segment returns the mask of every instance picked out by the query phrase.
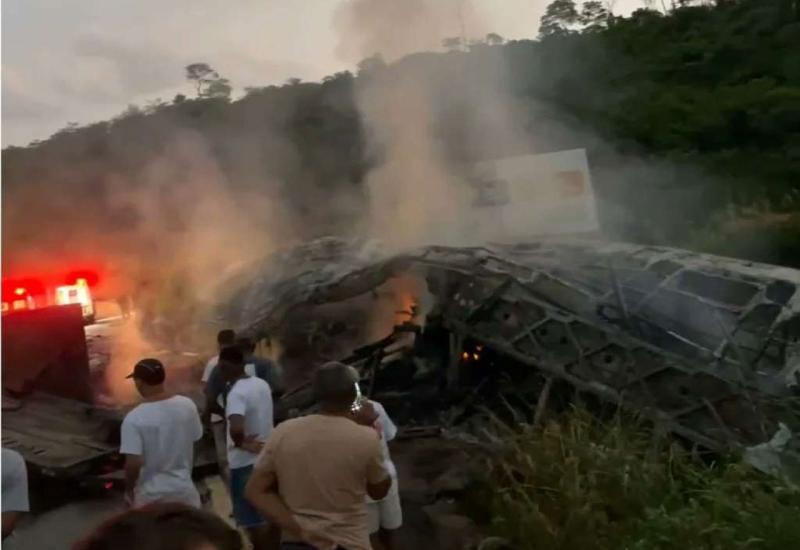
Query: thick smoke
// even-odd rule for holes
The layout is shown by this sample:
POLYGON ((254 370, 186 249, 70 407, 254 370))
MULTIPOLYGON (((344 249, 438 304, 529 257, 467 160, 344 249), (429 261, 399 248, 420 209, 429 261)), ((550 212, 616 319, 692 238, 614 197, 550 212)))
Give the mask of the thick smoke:
POLYGON ((409 54, 422 51, 435 51, 440 49, 444 38, 460 36, 469 30, 471 36, 481 37, 488 31, 471 0, 347 0, 342 3, 334 18, 334 25, 339 35, 339 43, 336 49, 337 55, 348 63, 354 63, 378 53, 388 62, 409 54))
MULTIPOLYGON (((111 363, 105 371, 106 384, 114 400, 128 401, 134 389, 124 378, 137 359, 165 350, 180 351, 212 348, 218 327, 212 324, 214 306, 236 289, 226 288, 225 281, 295 236, 295 228, 288 222, 281 201, 280 182, 260 179, 257 191, 239 181, 230 181, 204 136, 162 121, 157 128, 162 145, 158 155, 142 155, 144 161, 125 174, 109 172, 86 163, 42 179, 47 185, 32 181, 29 186, 4 191, 4 254, 3 262, 17 272, 4 272, 5 277, 22 274, 57 281, 73 266, 98 271, 99 282, 93 293, 98 300, 113 300, 124 294, 133 298, 137 318, 116 331, 110 350, 111 363), (59 193, 54 181, 79 192, 59 193), (36 245, 26 240, 28 234, 36 245)), ((134 143, 109 144, 128 153, 138 146, 134 143)))
POLYGON ((361 91, 359 103, 364 117, 368 135, 383 152, 383 162, 368 175, 366 181, 369 205, 366 229, 371 236, 379 238, 392 250, 441 239, 452 240, 457 232, 456 220, 467 198, 443 160, 443 150, 435 143, 429 127, 433 115, 430 95, 415 77, 402 75, 397 78, 384 78, 379 75, 361 91))
MULTIPOLYGON (((503 238, 505 230, 525 233, 525 227, 505 228, 476 209, 471 167, 474 161, 554 150, 568 133, 576 147, 590 147, 595 137, 576 139, 578 132, 550 121, 546 106, 517 103, 510 89, 512 80, 502 48, 481 44, 456 47, 443 57, 412 54, 441 49, 443 38, 458 37, 466 42, 494 31, 469 0, 353 0, 343 3, 333 20, 341 40, 336 52, 350 65, 371 57, 373 62, 362 64, 354 89, 370 168, 365 175, 348 176, 348 186, 324 178, 350 170, 364 159, 306 158, 285 133, 291 126, 288 113, 248 112, 247 98, 226 107, 239 113, 215 144, 199 133, 165 121, 148 131, 160 142, 159 154, 153 159, 151 149, 115 130, 105 144, 112 158, 118 148, 128 158, 145 160, 125 173, 102 173, 90 163, 78 167, 57 166, 58 176, 42 174, 48 186, 33 180, 13 193, 13 209, 4 201, 4 226, 14 230, 4 244, 13 243, 12 257, 21 264, 59 265, 104 257, 108 297, 124 292, 135 295, 143 327, 156 327, 144 335, 135 326, 120 340, 110 377, 129 371, 131 361, 157 348, 196 349, 194 342, 212 343, 217 326, 209 325, 211 303, 225 301, 226 281, 269 253, 294 242, 332 233, 379 239, 391 253, 425 244, 475 244, 503 238), (53 218, 63 222, 43 236, 37 227, 53 218), (269 143, 254 139, 266 124, 273 130, 269 143), (98 189, 78 195, 57 192, 54 180, 64 189, 98 189), (221 166, 217 149, 220 141, 226 141, 226 166, 221 166), (310 176, 309 164, 326 165, 323 176, 310 176), (29 205, 36 208, 36 216, 27 215, 29 205), (26 236, 36 234, 37 246, 26 236)), ((414 283, 394 281, 370 324, 370 337, 384 335, 419 292, 414 283)), ((533 218, 517 223, 540 227, 533 218)), ((146 132, 131 133, 140 139, 146 132)))
POLYGON ((530 136, 518 121, 519 109, 508 90, 509 77, 506 65, 498 49, 483 45, 473 46, 473 51, 465 54, 466 42, 483 37, 488 28, 471 2, 422 0, 395 2, 391 0, 359 0, 345 3, 336 19, 341 36, 339 52, 351 61, 360 58, 389 59, 423 50, 440 49, 444 37, 459 37, 463 45, 448 55, 445 63, 411 57, 386 67, 379 63, 366 64, 360 76, 357 98, 372 155, 380 160, 366 178, 369 206, 364 225, 366 233, 382 240, 391 251, 425 244, 470 244, 502 237, 498 225, 482 223, 473 206, 475 192, 470 183, 471 164, 475 161, 534 151, 530 136), (474 34, 463 36, 464 29, 474 34))
MULTIPOLYGON (((420 51, 440 50, 443 38, 462 35, 466 27, 483 35, 487 32, 471 2, 422 0, 399 2, 388 0, 357 0, 345 3, 335 18, 341 39, 337 52, 350 62, 371 57, 373 63, 361 65, 356 98, 367 141, 368 156, 378 160, 365 179, 367 207, 360 229, 370 237, 379 239, 388 251, 395 252, 426 244, 469 244, 495 237, 497 227, 474 223, 472 203, 474 198, 464 167, 474 160, 491 157, 496 150, 508 151, 525 150, 519 130, 512 122, 513 103, 503 89, 506 81, 503 65, 491 55, 476 65, 467 66, 467 56, 462 52, 452 52, 443 72, 441 63, 430 64, 413 56, 389 66, 381 63, 420 51)), ((428 308, 424 283, 409 276, 389 280, 370 306, 369 342, 387 335, 395 324, 407 320, 423 321, 428 308)))
POLYGON ((119 200, 124 200, 140 214, 137 235, 144 238, 144 242, 157 243, 151 262, 143 262, 144 278, 149 269, 171 273, 183 279, 199 301, 209 301, 218 283, 244 262, 268 253, 273 247, 274 240, 282 237, 281 212, 273 207, 268 186, 259 194, 236 191, 214 160, 214 156, 200 136, 182 132, 164 151, 163 155, 144 169, 144 181, 135 186, 123 186, 119 200))
POLYGON ((236 192, 216 163, 204 140, 196 134, 180 132, 159 157, 146 166, 136 186, 122 181, 111 199, 120 206, 136 213, 137 223, 131 230, 129 237, 136 245, 121 258, 128 262, 126 273, 137 301, 138 322, 128 324, 115 340, 111 355, 112 363, 106 371, 106 378, 115 399, 129 397, 130 388, 118 383, 120 374, 130 369, 132 362, 153 350, 166 347, 181 351, 210 345, 216 328, 208 323, 214 303, 224 297, 225 289, 220 285, 239 269, 273 249, 275 242, 283 236, 280 212, 273 209, 268 187, 262 194, 236 192))

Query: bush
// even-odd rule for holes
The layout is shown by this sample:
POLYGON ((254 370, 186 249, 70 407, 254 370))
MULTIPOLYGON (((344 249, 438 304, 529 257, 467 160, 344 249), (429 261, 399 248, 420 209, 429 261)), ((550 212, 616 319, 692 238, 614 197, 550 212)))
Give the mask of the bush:
POLYGON ((640 424, 620 417, 609 423, 600 423, 584 411, 574 410, 538 429, 526 424, 512 430, 498 425, 507 450, 489 459, 486 477, 471 499, 469 513, 486 524, 489 533, 508 539, 514 548, 560 550, 643 549, 786 549, 800 546, 800 492, 763 475, 736 461, 706 465, 692 458, 681 446, 658 438, 640 424))
POLYGON ((751 213, 747 216, 740 214, 730 219, 720 218, 712 218, 706 226, 694 232, 689 239, 679 245, 702 252, 756 261, 771 264, 800 268, 800 216, 796 213, 783 213, 766 210, 759 212, 751 213))

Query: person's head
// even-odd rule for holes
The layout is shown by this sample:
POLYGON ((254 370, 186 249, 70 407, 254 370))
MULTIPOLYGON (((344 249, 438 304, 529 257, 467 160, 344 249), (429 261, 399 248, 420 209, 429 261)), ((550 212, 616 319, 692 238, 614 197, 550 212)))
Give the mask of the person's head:
POLYGON ((134 380, 137 390, 144 398, 162 392, 164 388, 165 374, 165 370, 163 364, 158 359, 152 358, 148 358, 138 361, 135 366, 132 373, 126 377, 134 380))
POLYGON ((236 336, 234 331, 230 329, 225 329, 218 332, 217 337, 218 348, 221 350, 226 347, 235 345, 236 341, 236 336))
POLYGON ((231 382, 241 377, 244 373, 244 368, 245 364, 244 355, 239 347, 235 346, 231 346, 221 349, 219 356, 218 365, 223 378, 227 382, 231 382))
POLYGON ((196 508, 176 503, 155 503, 128 511, 108 520, 86 537, 73 546, 73 550, 138 550, 144 548, 148 550, 243 550, 243 543, 239 533, 218 516, 196 508))
POLYGON ((312 385, 314 397, 323 411, 333 413, 348 413, 357 396, 356 387, 357 379, 352 373, 349 367, 343 364, 335 362, 331 362, 323 365, 316 370, 313 377, 312 385))
POLYGON ((246 358, 247 357, 251 356, 255 353, 256 345, 255 340, 251 338, 243 336, 241 336, 236 339, 236 344, 242 351, 246 358))

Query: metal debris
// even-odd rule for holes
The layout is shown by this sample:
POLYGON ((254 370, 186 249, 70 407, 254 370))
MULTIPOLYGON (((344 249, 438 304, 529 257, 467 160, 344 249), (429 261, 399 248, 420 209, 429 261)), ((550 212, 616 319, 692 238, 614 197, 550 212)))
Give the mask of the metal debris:
POLYGON ((797 457, 793 457, 787 452, 787 448, 792 438, 792 432, 781 422, 777 431, 769 441, 747 448, 743 454, 744 461, 760 471, 772 475, 785 478, 786 481, 791 483, 800 478, 800 461, 797 457))
MULTIPOLYGON (((261 276, 249 282, 226 309, 226 321, 254 334, 271 334, 295 310, 312 305, 344 301, 369 292, 394 276, 411 273, 424 281, 436 301, 425 320, 426 329, 433 319, 451 335, 452 346, 441 383, 445 392, 465 386, 465 364, 458 359, 466 342, 477 343, 528 368, 533 373, 570 384, 579 391, 642 414, 688 440, 714 450, 741 449, 769 441, 782 421, 794 434, 800 432, 797 380, 800 362, 800 271, 673 249, 596 241, 558 240, 464 248, 431 246, 391 257, 334 239, 309 244, 268 262, 261 276)), ((373 376, 384 349, 401 333, 397 330, 382 341, 356 351, 346 360, 360 367, 366 376, 373 376)), ((420 330, 410 321, 404 330, 420 330)))

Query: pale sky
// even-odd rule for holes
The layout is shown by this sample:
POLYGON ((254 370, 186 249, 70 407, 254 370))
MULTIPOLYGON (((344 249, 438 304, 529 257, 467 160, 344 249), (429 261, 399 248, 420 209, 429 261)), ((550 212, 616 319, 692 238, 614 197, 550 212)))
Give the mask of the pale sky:
MULTIPOLYGON (((71 122, 86 123, 107 119, 122 112, 130 103, 141 105, 156 98, 171 100, 176 93, 192 93, 184 78, 184 67, 191 62, 207 62, 239 90, 246 86, 280 84, 291 76, 314 81, 334 72, 353 68, 362 50, 375 48, 376 40, 392 40, 391 33, 405 33, 403 40, 393 40, 394 54, 435 48, 443 37, 464 34, 473 39, 493 31, 508 39, 535 38, 540 17, 549 0, 3 0, 2 5, 2 145, 24 145, 35 139, 42 139, 71 122), (342 12, 353 4, 391 4, 385 11, 367 10, 365 18, 385 17, 367 38, 342 29, 342 12), (441 22, 420 31, 397 22, 398 12, 423 3, 432 3, 441 22)), ((622 16, 643 5, 643 0, 616 0, 613 12, 622 16)))

